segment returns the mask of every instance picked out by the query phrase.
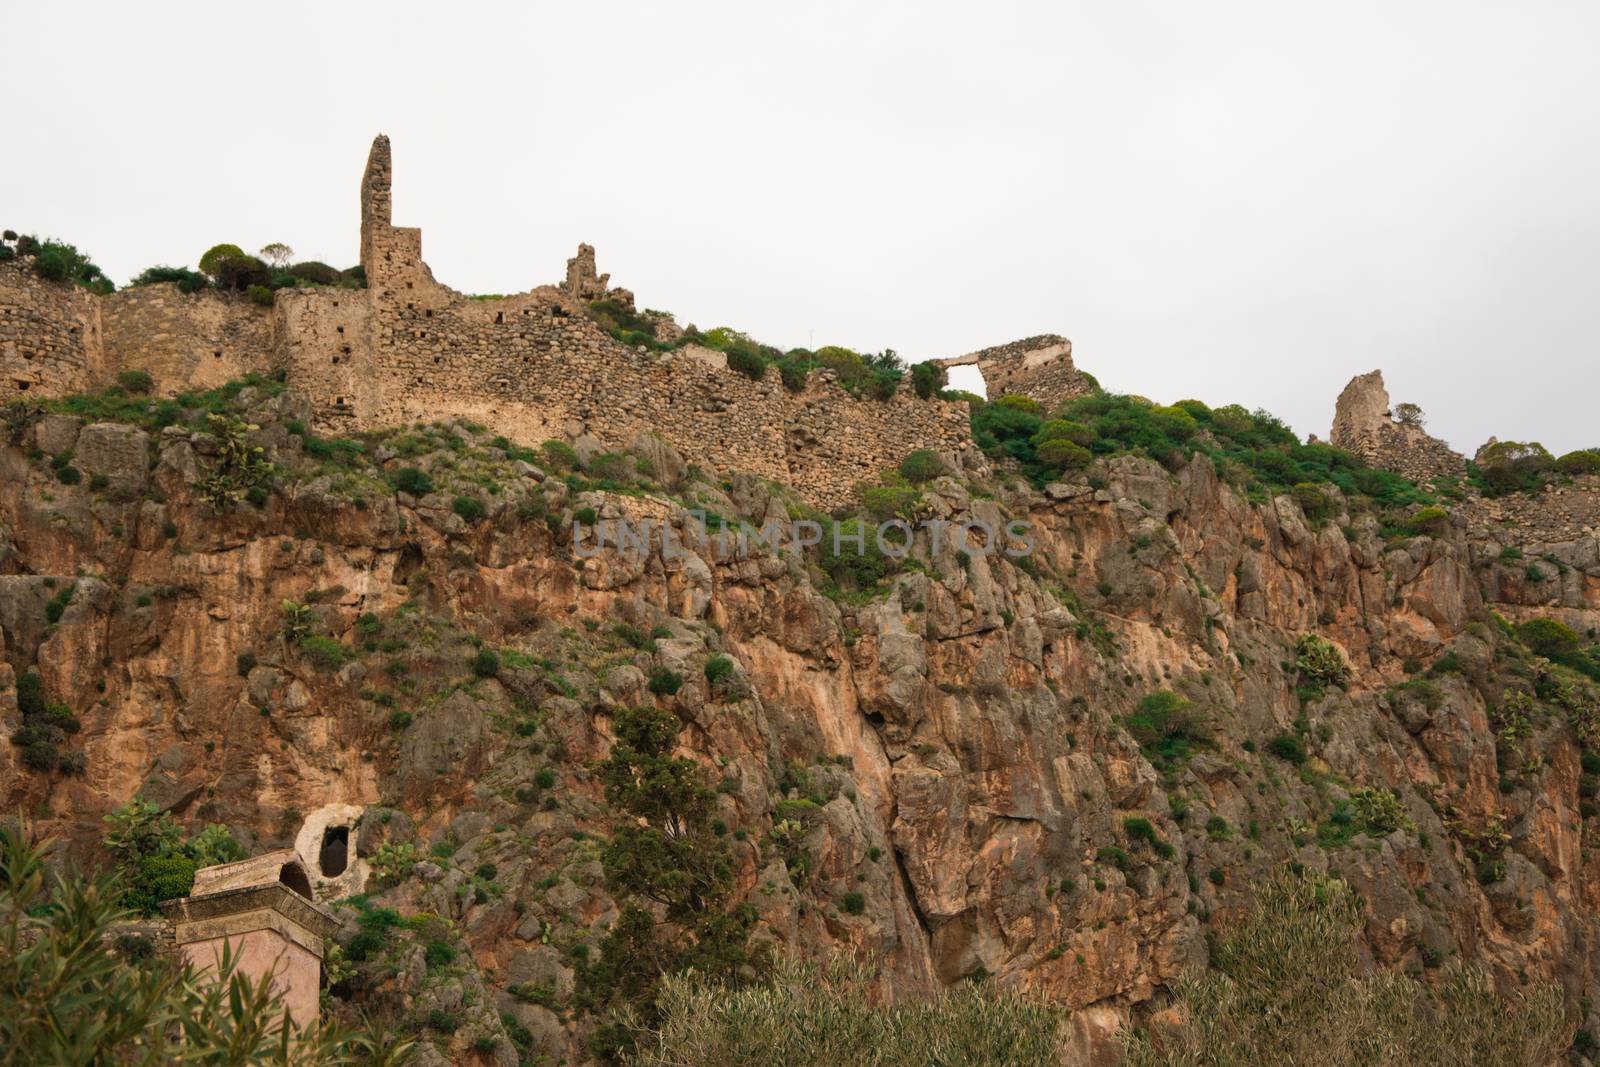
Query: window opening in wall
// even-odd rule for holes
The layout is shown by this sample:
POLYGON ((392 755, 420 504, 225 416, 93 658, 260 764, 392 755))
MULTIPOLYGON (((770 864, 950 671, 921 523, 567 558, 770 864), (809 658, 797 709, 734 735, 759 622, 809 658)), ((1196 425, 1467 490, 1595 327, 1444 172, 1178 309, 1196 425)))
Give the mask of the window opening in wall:
POLYGON ((213 359, 221 359, 223 354, 221 350, 213 350, 213 359))
POLYGON ((345 406, 346 402, 345 398, 341 396, 337 396, 334 400, 335 406, 340 407, 345 406))
POLYGON ((342 354, 346 355, 350 355, 352 351, 351 345, 345 345, 341 346, 340 350, 342 354))
POLYGON ((406 284, 407 289, 413 289, 414 287, 413 283, 408 281, 406 284))
POLYGON ((324 831, 319 857, 319 867, 324 877, 336 877, 345 872, 348 862, 349 838, 349 828, 344 826, 335 827, 329 826, 324 831))
POLYGON ((502 311, 496 313, 495 324, 503 324, 504 320, 504 312, 502 311))
POLYGON ((18 391, 27 391, 31 383, 21 380, 16 380, 15 385, 18 391))
POLYGON ((428 308, 425 312, 425 317, 429 318, 433 317, 433 310, 428 308))
POLYGON ((307 899, 313 899, 312 889, 307 875, 298 863, 287 863, 280 868, 279 882, 307 899))
POLYGON ((344 326, 340 325, 336 327, 336 333, 343 335, 345 331, 344 326))

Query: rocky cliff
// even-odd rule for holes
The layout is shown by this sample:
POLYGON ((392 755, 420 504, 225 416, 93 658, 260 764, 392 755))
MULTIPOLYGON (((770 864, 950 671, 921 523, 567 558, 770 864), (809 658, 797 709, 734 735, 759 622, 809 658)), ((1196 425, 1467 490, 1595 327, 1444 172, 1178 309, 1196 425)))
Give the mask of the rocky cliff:
POLYGON ((1171 980, 1207 959, 1208 933, 1249 905, 1254 884, 1286 861, 1338 873, 1363 895, 1370 961, 1424 975, 1455 956, 1488 964, 1503 988, 1553 978, 1579 1006, 1599 992, 1595 795, 1600 704, 1589 679, 1549 660, 1533 618, 1558 619, 1587 641, 1600 623, 1600 541, 1510 545, 1443 520, 1412 536, 1384 528, 1367 501, 1328 490, 1330 515, 1310 520, 1290 495, 1253 503, 1202 455, 1164 466, 1131 454, 1098 459, 1074 478, 1034 488, 974 450, 951 456, 910 507, 918 519, 1028 521, 1037 550, 1016 560, 920 531, 911 558, 851 583, 811 553, 697 538, 695 508, 726 528, 809 514, 790 490, 735 471, 698 471, 650 437, 571 472, 561 449, 529 450, 460 422, 336 441, 307 435, 305 403, 266 382, 170 404, 10 410, 0 465, 0 721, 31 744, 0 746, 0 799, 68 836, 80 860, 100 859, 101 815, 139 793, 192 826, 221 821, 254 851, 292 845, 313 854, 346 828, 351 854, 319 870, 319 891, 351 919, 335 992, 422 1029, 430 1062, 577 1062, 588 1021, 573 1003, 575 981, 618 912, 599 847, 618 822, 598 775, 621 708, 653 704, 677 716, 678 752, 701 767, 734 862, 735 894, 758 910, 757 939, 811 958, 846 950, 876 953, 890 996, 984 974, 1067 1002, 1083 1057, 1111 1057, 1118 1026, 1162 1010, 1171 980), (628 515, 671 526, 690 551, 592 549, 596 526, 628 515), (233 417, 277 472, 237 493, 233 417), (16 698, 22 679, 36 676, 54 718, 25 723, 16 698))

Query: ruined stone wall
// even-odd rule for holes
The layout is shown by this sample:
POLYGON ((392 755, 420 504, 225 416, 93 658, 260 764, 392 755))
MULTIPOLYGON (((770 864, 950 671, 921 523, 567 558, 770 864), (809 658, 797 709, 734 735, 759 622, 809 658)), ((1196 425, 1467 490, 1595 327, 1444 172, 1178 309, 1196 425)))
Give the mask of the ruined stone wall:
POLYGON ((965 404, 919 400, 907 389, 886 402, 855 399, 827 373, 813 373, 803 394, 790 394, 772 370, 758 383, 694 354, 639 352, 614 340, 584 313, 588 301, 608 296, 632 305, 631 293, 607 288, 608 277, 596 273, 594 250, 584 245, 569 263, 564 283, 494 300, 476 300, 437 282, 423 259, 420 229, 393 227, 390 217, 392 165, 388 140, 375 140, 362 183, 362 252, 369 288, 363 293, 330 290, 279 295, 289 384, 311 396, 316 424, 325 428, 364 429, 451 417, 470 418, 515 440, 529 442, 588 433, 618 450, 646 427, 706 469, 747 471, 792 484, 813 503, 827 508, 849 501, 855 483, 892 466, 915 448, 956 449, 970 442, 965 404))
POLYGON ((491 301, 472 300, 430 281, 412 277, 412 287, 369 290, 365 324, 357 302, 331 292, 290 294, 285 302, 291 385, 310 393, 319 426, 364 429, 451 417, 467 417, 521 442, 589 433, 620 450, 641 427, 651 429, 692 461, 710 470, 743 470, 792 484, 813 503, 827 508, 847 501, 856 482, 877 474, 917 448, 958 449, 970 441, 965 404, 918 399, 909 389, 886 401, 858 400, 840 388, 830 372, 813 372, 803 393, 791 394, 771 369, 760 383, 689 354, 640 352, 617 342, 554 289, 491 301), (344 335, 328 332, 335 320, 346 326, 344 335), (352 346, 347 357, 329 345, 352 346))
POLYGON ((1352 378, 1339 396, 1330 436, 1333 445, 1358 455, 1373 466, 1392 471, 1421 484, 1462 475, 1465 471, 1464 457, 1450 449, 1446 443, 1430 436, 1421 427, 1400 424, 1392 418, 1389 397, 1380 370, 1352 378))
POLYGON ((1546 486, 1535 495, 1516 493, 1494 498, 1470 497, 1457 507, 1466 517, 1469 529, 1476 535, 1490 537, 1504 544, 1561 544, 1600 534, 1600 475, 1585 475, 1546 486))
POLYGON ((102 361, 100 304, 94 293, 71 283, 46 281, 33 272, 31 258, 0 262, 0 403, 22 396, 59 395, 88 388, 98 377, 102 361))
POLYGON ((932 361, 944 367, 976 365, 983 376, 988 400, 1008 394, 1020 394, 1037 400, 1049 410, 1053 410, 1068 400, 1091 393, 1094 388, 1093 381, 1075 368, 1070 340, 1056 335, 1038 335, 956 357, 932 361))
MULTIPOLYGON (((9 264, 0 275, 0 333, 7 377, 49 396, 103 386, 125 369, 147 370, 162 393, 215 386, 249 373, 283 369, 289 387, 310 399, 313 426, 325 433, 351 432, 453 417, 467 417, 521 443, 588 433, 618 450, 647 427, 706 470, 744 470, 793 485, 812 503, 826 508, 849 502, 856 482, 875 476, 920 447, 953 452, 970 443, 965 404, 919 399, 907 388, 888 401, 857 400, 827 370, 812 373, 802 394, 787 392, 774 370, 759 383, 727 368, 722 354, 701 350, 670 353, 640 352, 616 341, 585 314, 588 302, 605 297, 632 307, 632 294, 609 286, 587 244, 568 263, 564 283, 494 300, 477 300, 437 282, 422 257, 421 230, 391 225, 391 147, 383 136, 375 140, 360 188, 361 248, 368 289, 280 289, 270 310, 241 297, 209 291, 184 296, 173 283, 141 287, 98 298, 82 289, 47 283, 9 264)), ((979 353, 1002 388, 1062 396, 1075 385, 1068 341, 1047 336, 979 353)))
POLYGON ((170 395, 183 390, 214 388, 249 373, 267 373, 274 364, 274 316, 272 310, 257 306, 241 294, 228 294, 210 290, 184 295, 173 282, 124 289, 101 298, 102 339, 106 366, 110 377, 123 370, 148 370, 162 393, 170 395))
POLYGON ((30 260, 0 263, 0 401, 22 395, 55 396, 104 387, 125 370, 148 370, 160 391, 169 395, 186 389, 215 387, 250 372, 264 373, 274 366, 275 337, 272 311, 258 307, 242 296, 209 290, 185 296, 171 283, 132 288, 101 296, 73 284, 44 281, 33 272, 30 260))

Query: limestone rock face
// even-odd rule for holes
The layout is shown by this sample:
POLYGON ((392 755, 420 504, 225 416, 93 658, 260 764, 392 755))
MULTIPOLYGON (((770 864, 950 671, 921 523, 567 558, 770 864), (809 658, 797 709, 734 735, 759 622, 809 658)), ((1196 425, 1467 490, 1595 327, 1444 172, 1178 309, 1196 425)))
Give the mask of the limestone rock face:
MULTIPOLYGON (((432 1063, 468 1062, 479 1038, 578 1063, 586 1024, 570 1005, 577 966, 618 915, 598 846, 618 823, 593 768, 610 753, 619 709, 655 703, 680 723, 676 752, 702 768, 733 855, 737 896, 756 907, 763 939, 805 957, 864 951, 881 959, 884 994, 909 997, 982 972, 1068 1004, 1084 1062, 1112 1062, 1118 1028, 1162 1011, 1173 980, 1207 958, 1207 938, 1249 906, 1256 881, 1289 860, 1350 879, 1368 907, 1362 949, 1376 964, 1418 971, 1452 955, 1486 964, 1509 989, 1526 975, 1600 1002, 1600 835, 1570 714, 1499 622, 1553 616, 1582 633, 1600 625, 1600 543, 1592 533, 1509 552, 1505 527, 1446 522, 1434 536, 1384 537, 1377 518, 1333 493, 1329 518, 1309 519, 1291 496, 1250 503, 1202 456, 1174 469, 1126 455, 1043 489, 943 476, 926 485, 920 507, 943 522, 1027 520, 1036 549, 1025 560, 918 533, 911 564, 862 589, 805 554, 740 545, 732 530, 787 517, 788 490, 743 472, 706 482, 644 438, 633 451, 677 491, 607 491, 526 476, 487 435, 457 424, 440 431, 434 493, 395 494, 385 475, 427 459, 424 444, 383 442, 338 476, 306 461, 274 426, 296 409, 256 396, 245 412, 291 473, 264 504, 213 509, 194 493, 216 444, 185 428, 78 427, 73 452, 125 494, 63 484, 20 444, 0 449, 0 732, 20 728, 15 679, 32 670, 82 727, 54 742, 83 759, 82 773, 31 769, 0 744, 0 805, 33 812, 83 860, 101 859, 102 815, 140 792, 192 829, 222 821, 252 850, 334 848, 317 893, 361 892, 410 920, 361 971, 361 996, 460 1024, 427 1037, 432 1063), (1346 685, 1312 685, 1295 666, 1297 639, 1311 632, 1334 644, 1351 669, 1346 685), (1139 724, 1145 701, 1168 692, 1194 714, 1183 755, 1139 724), (1393 792, 1411 829, 1352 824, 1350 800, 1362 788, 1393 792), (649 547, 594 549, 592 519, 655 524, 649 547), (697 528, 689 504, 722 515, 727 536, 697 528), (1298 767, 1270 753, 1285 734, 1308 750, 1298 767), (469 490, 487 503, 471 520, 452 503, 469 490), (1527 700, 1540 702, 1523 724, 1504 717, 1527 700)), ((1353 424, 1379 410, 1380 381, 1348 406, 1353 424)))

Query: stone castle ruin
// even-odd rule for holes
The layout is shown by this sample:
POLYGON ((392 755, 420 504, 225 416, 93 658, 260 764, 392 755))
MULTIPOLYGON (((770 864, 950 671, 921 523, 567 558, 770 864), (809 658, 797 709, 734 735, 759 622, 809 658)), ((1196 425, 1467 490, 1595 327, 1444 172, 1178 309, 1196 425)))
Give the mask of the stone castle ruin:
POLYGON ((1333 445, 1360 456, 1373 466, 1393 471, 1421 484, 1443 478, 1458 477, 1465 473, 1465 459, 1442 441, 1429 435, 1418 425, 1409 425, 1396 420, 1381 371, 1375 370, 1352 379, 1338 397, 1330 438, 1333 445))
MULTIPOLYGON (((311 400, 315 430, 351 432, 447 418, 467 418, 523 443, 590 435, 607 448, 623 448, 642 430, 658 435, 703 469, 746 471, 792 485, 813 503, 827 508, 849 501, 855 483, 894 465, 915 448, 957 451, 971 444, 965 403, 916 397, 907 387, 886 401, 854 398, 828 370, 813 371, 801 393, 787 391, 774 369, 758 382, 728 369, 722 354, 690 345, 668 353, 635 349, 614 339, 586 313, 589 302, 605 298, 632 308, 633 296, 596 271, 594 248, 583 244, 569 262, 564 281, 504 298, 478 299, 438 283, 424 260, 420 228, 394 226, 391 215, 393 168, 389 140, 379 135, 372 146, 360 189, 360 257, 368 288, 282 288, 269 308, 236 295, 209 290, 183 295, 173 283, 139 286, 104 295, 40 279, 18 261, 0 264, 0 403, 21 396, 57 396, 107 386, 124 370, 147 370, 161 394, 217 386, 248 373, 282 373, 291 387, 311 400)), ((1091 388, 1072 365, 1070 341, 1045 335, 943 361, 947 365, 979 365, 991 393, 1024 392, 1050 405, 1091 388)), ((660 324, 668 335, 682 334, 669 320, 660 324)))
POLYGON ((936 365, 946 368, 976 366, 983 378, 988 399, 995 399, 1008 393, 1027 395, 1039 401, 1052 410, 1068 400, 1094 392, 1095 384, 1089 376, 1077 370, 1073 362, 1071 341, 1057 335, 1040 335, 954 357, 932 360, 936 365))

